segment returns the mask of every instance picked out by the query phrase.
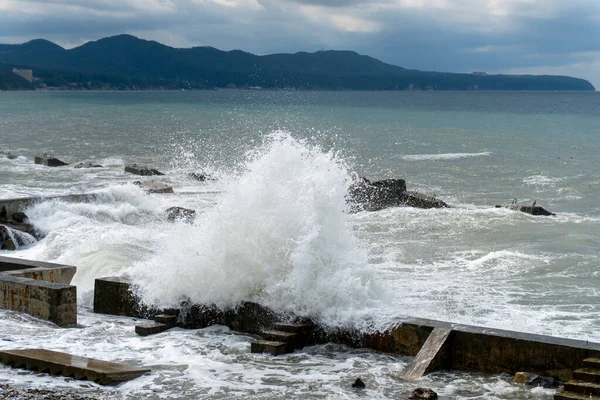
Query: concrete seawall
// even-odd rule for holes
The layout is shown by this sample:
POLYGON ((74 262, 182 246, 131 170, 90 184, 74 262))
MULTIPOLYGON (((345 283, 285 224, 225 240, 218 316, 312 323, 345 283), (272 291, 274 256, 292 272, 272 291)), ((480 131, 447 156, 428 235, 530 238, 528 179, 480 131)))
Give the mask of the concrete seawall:
MULTIPOLYGON (((553 376, 565 381, 572 378, 573 370, 582 367, 584 358, 600 356, 600 344, 583 341, 466 325, 416 318, 401 319, 389 329, 383 332, 367 334, 351 329, 329 329, 306 319, 299 319, 309 326, 309 344, 332 342, 358 348, 367 348, 386 353, 415 357, 421 352, 432 352, 424 347, 434 329, 446 332, 432 353, 428 355, 428 366, 420 373, 438 370, 456 370, 473 372, 514 374, 520 371, 528 371, 542 375, 553 376)), ((216 324, 226 325, 237 331, 257 334, 280 321, 300 321, 291 315, 281 315, 256 303, 244 303, 235 309, 219 310, 212 306, 198 305, 183 305, 176 313, 178 317, 178 327, 197 329, 216 324)), ((131 284, 122 278, 101 278, 96 281, 94 297, 94 311, 110 314, 126 315, 129 309, 131 316, 148 318, 163 310, 152 310, 141 305, 131 291, 131 284), (126 292, 125 302, 114 295, 126 292)))

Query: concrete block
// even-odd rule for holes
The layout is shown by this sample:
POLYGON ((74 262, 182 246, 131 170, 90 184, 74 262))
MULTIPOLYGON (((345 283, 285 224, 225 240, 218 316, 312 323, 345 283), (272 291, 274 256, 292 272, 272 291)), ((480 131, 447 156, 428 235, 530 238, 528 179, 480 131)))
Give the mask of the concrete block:
POLYGON ((67 377, 71 376, 77 379, 85 379, 103 384, 111 384, 133 379, 152 371, 146 368, 135 368, 122 364, 110 362, 84 357, 77 356, 65 353, 42 349, 24 349, 22 350, 8 350, 0 351, 0 359, 4 364, 16 367, 24 367, 31 370, 53 374, 60 374, 67 377))
POLYGON ((145 166, 137 166, 136 164, 132 164, 125 167, 125 172, 143 176, 152 176, 157 175, 159 176, 164 174, 157 170, 152 168, 149 168, 145 166))
POLYGON ((135 181, 134 184, 138 186, 145 191, 149 193, 174 193, 173 188, 166 184, 160 182, 154 181, 135 181))
POLYGON ((166 324, 160 323, 154 323, 143 325, 135 325, 135 333, 141 336, 146 336, 163 332, 171 328, 172 326, 166 324))
POLYGON ((45 153, 43 157, 37 156, 34 159, 35 164, 42 165, 50 167, 56 167, 70 165, 52 156, 48 156, 45 153))
POLYGON ((33 280, 24 278, 16 277, 5 274, 0 274, 0 308, 26 313, 34 317, 50 321, 60 326, 72 325, 77 323, 77 298, 76 287, 64 284, 33 280))
POLYGON ((76 267, 74 266, 44 262, 40 261, 28 260, 0 256, 0 273, 5 273, 17 277, 27 278, 37 280, 41 280, 56 283, 69 284, 76 272, 76 267))
POLYGON ((113 315, 139 317, 146 318, 149 314, 148 308, 143 306, 136 295, 132 291, 132 285, 126 278, 118 277, 104 277, 95 280, 94 295, 94 312, 113 315))
POLYGON ((259 340, 251 343, 251 353, 267 353, 275 356, 276 355, 284 354, 288 352, 287 344, 283 342, 262 340, 259 340))

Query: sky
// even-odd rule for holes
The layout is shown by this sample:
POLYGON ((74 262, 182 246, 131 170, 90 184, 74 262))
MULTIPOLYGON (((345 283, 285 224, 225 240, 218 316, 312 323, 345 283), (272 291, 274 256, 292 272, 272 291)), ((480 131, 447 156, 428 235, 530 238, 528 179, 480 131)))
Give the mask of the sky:
POLYGON ((224 50, 239 49, 257 54, 288 53, 326 49, 353 50, 405 68, 450 72, 467 72, 549 74, 569 75, 587 79, 600 90, 600 0, 0 0, 0 43, 22 43, 35 38, 45 38, 70 49, 88 41, 123 33, 177 47, 211 46, 224 50))

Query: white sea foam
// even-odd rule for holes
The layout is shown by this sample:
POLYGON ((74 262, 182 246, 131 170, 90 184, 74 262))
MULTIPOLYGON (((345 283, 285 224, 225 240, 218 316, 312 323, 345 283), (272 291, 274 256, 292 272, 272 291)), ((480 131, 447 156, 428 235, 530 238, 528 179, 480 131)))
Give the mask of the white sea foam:
POLYGON ((244 300, 259 302, 279 310, 289 310, 300 314, 316 316, 331 324, 342 323, 366 310, 384 296, 367 264, 367 252, 353 235, 349 225, 344 198, 351 180, 348 172, 334 153, 327 153, 293 138, 288 133, 278 132, 268 138, 266 145, 249 156, 245 171, 229 184, 216 206, 206 211, 196 226, 182 226, 162 243, 155 257, 135 266, 130 272, 141 287, 141 295, 145 301, 163 305, 174 305, 186 296, 198 303, 215 303, 221 306, 230 306, 244 300))
POLYGON ((449 160, 476 157, 489 156, 493 153, 486 151, 485 152, 473 153, 456 153, 434 154, 424 154, 404 155, 400 158, 407 161, 428 161, 449 160))
POLYGON ((523 183, 528 185, 539 186, 554 186, 558 183, 565 180, 567 178, 558 178, 550 177, 542 175, 533 175, 523 179, 523 183))

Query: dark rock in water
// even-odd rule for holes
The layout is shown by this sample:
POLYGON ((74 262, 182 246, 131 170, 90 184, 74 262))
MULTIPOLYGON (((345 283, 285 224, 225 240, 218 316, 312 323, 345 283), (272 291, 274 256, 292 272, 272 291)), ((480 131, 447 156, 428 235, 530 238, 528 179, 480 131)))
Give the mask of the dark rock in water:
POLYGON ((26 232, 17 230, 13 228, 6 225, 0 225, 0 250, 15 250, 19 247, 28 245, 36 242, 36 239, 30 234, 26 232))
POLYGON ((196 215, 196 211, 194 210, 184 208, 180 207, 171 207, 166 210, 166 217, 169 222, 174 222, 177 220, 182 220, 190 224, 194 222, 196 215))
POLYGON ((6 157, 11 160, 15 159, 18 157, 15 155, 11 154, 11 152, 7 152, 9 153, 6 153, 6 157))
POLYGON ((349 189, 347 197, 352 212, 364 211, 376 211, 390 207, 405 205, 422 208, 448 208, 447 204, 433 196, 428 196, 414 192, 406 192, 406 181, 402 179, 389 179, 372 182, 365 178, 362 178, 353 184, 349 189))
POLYGON ((365 383, 359 378, 358 377, 352 385, 353 389, 354 388, 362 389, 366 387, 365 383))
POLYGON ((495 208, 507 208, 512 210, 527 213, 536 216, 556 216, 556 214, 548 211, 540 206, 521 206, 514 204, 508 205, 496 205, 495 208))
POLYGON ((414 390, 410 396, 409 399, 423 399, 430 400, 437 399, 438 396, 436 392, 429 388, 420 388, 421 387, 414 389, 414 390))
POLYGON ((16 212, 11 215, 13 221, 20 224, 25 223, 27 223, 29 219, 27 215, 25 213, 21 212, 16 212))
POLYGON ((103 168, 103 166, 98 164, 94 164, 90 162, 91 163, 80 163, 74 166, 74 168, 78 169, 83 168, 103 168))
POLYGON ((209 180, 215 180, 209 175, 204 173, 200 173, 192 172, 194 173, 190 173, 189 176, 201 182, 203 182, 209 180))
POLYGON ((35 164, 44 165, 50 167, 56 167, 70 165, 56 158, 52 155, 48 156, 49 155, 45 154, 41 157, 37 155, 34 160, 35 164))
POLYGON ((517 372, 512 382, 516 384, 524 385, 533 387, 554 388, 559 387, 559 381, 552 377, 541 376, 534 373, 528 372, 517 372))
POLYGON ((132 183, 149 193, 174 193, 173 188, 170 186, 160 182, 152 181, 136 181, 132 183))
POLYGON ((125 172, 126 172, 138 175, 145 176, 164 175, 164 174, 155 169, 146 167, 144 166, 137 166, 138 165, 134 164, 125 167, 125 172))

